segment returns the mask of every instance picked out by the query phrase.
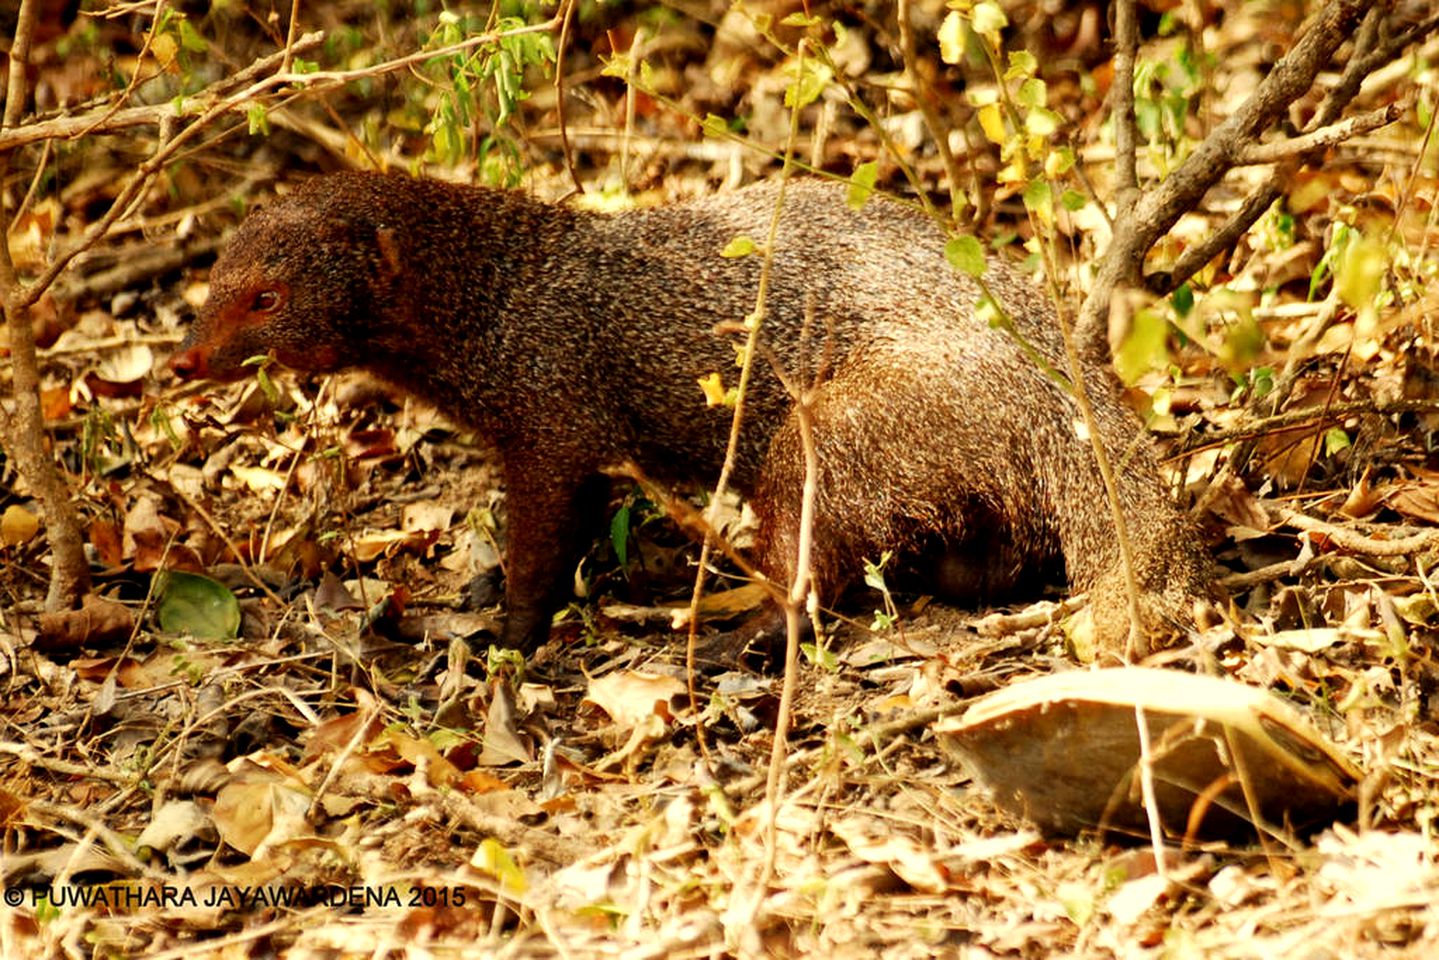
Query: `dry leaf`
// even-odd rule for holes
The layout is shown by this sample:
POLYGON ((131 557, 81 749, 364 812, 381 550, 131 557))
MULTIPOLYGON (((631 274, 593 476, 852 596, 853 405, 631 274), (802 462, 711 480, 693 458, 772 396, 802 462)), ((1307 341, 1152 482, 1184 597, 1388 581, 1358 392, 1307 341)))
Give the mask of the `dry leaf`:
POLYGON ((128 640, 135 627, 134 617, 129 607, 95 594, 86 594, 81 609, 42 614, 39 623, 42 648, 48 651, 72 650, 86 644, 99 647, 128 640))
POLYGON ((638 724, 648 717, 657 716, 668 722, 674 717, 671 707, 674 699, 688 693, 684 681, 672 676, 636 671, 620 670, 591 681, 583 702, 602 709, 617 725, 628 727, 638 724))
POLYGON ((1332 821, 1352 798, 1362 774, 1292 707, 1268 693, 1233 681, 1148 668, 1064 672, 1014 684, 977 702, 961 717, 940 721, 934 731, 989 787, 1000 805, 1062 834, 1101 826, 1147 833, 1148 818, 1138 788, 1138 711, 1142 709, 1149 733, 1158 815, 1171 836, 1228 836, 1249 828, 1249 800, 1268 824, 1312 825, 1332 821), (1237 749, 1243 769, 1228 759, 1237 749))
POLYGON ((7 547, 12 547, 28 542, 38 533, 40 526, 38 517, 18 504, 10 504, 0 516, 0 543, 7 547))

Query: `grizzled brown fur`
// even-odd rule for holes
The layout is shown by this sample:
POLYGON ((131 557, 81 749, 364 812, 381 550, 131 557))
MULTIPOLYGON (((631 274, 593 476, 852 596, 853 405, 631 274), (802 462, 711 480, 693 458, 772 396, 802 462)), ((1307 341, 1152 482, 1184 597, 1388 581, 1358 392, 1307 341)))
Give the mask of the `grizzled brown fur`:
MULTIPOLYGON (((661 479, 711 483, 720 469, 731 412, 704 407, 697 380, 716 370, 733 380, 735 345, 714 326, 744 318, 754 303, 761 258, 724 259, 719 253, 737 234, 764 238, 777 194, 773 184, 663 208, 605 216, 545 204, 518 194, 395 176, 348 172, 314 180, 246 219, 214 267, 209 299, 172 365, 184 377, 239 378, 245 358, 268 351, 285 365, 314 372, 361 366, 427 399, 488 437, 503 459, 509 509, 506 643, 528 652, 544 640, 589 525, 582 518, 603 504, 602 468, 630 459, 661 479)), ((774 261, 763 340, 796 378, 828 371, 813 414, 820 467, 813 562, 821 597, 833 597, 868 557, 944 542, 967 559, 961 578, 982 594, 1005 593, 1059 558, 1074 588, 1092 590, 1101 641, 1120 643, 1127 632, 1124 586, 1104 492, 1089 444, 1076 435, 1077 407, 1008 334, 975 319, 977 285, 944 263, 942 234, 922 215, 879 199, 852 211, 840 186, 798 181, 788 188, 774 261)), ((759 515, 758 563, 771 576, 786 581, 794 561, 803 460, 791 398, 763 362, 753 383, 735 480, 759 515)), ((1150 448, 1143 441, 1118 476, 1150 619, 1183 621, 1209 584, 1208 565, 1187 522, 1165 495, 1150 448)), ((996 263, 985 279, 1024 339, 1061 370, 1064 357, 1051 306, 1027 280, 996 263)), ((1133 448, 1141 425, 1120 402, 1109 370, 1088 370, 1105 441, 1117 459, 1133 448)))

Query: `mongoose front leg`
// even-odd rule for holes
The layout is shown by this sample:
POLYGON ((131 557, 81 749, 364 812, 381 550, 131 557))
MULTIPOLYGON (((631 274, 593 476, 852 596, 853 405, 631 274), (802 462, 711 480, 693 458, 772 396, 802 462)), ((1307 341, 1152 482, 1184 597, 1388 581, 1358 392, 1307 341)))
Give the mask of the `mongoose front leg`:
POLYGON ((536 456, 505 452, 507 531, 506 572, 506 615, 501 637, 502 645, 530 654, 548 638, 552 616, 569 594, 571 575, 584 547, 601 522, 609 488, 608 479, 579 464, 557 462, 536 456))

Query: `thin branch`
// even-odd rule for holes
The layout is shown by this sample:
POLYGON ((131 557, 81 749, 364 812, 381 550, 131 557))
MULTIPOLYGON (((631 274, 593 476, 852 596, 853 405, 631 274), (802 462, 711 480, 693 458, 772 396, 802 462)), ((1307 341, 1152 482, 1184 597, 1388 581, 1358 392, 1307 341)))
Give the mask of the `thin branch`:
POLYGON ((290 72, 294 59, 300 14, 301 0, 292 0, 287 37, 283 52, 284 57, 281 72, 290 72))
POLYGON ((1235 166, 1268 164, 1298 157, 1334 146, 1354 137, 1368 133, 1399 120, 1408 110, 1408 102, 1397 102, 1294 137, 1274 142, 1258 144, 1244 148, 1236 159, 1235 166))
POLYGON ((951 197, 951 217, 956 217, 969 204, 961 186, 961 172, 948 143, 948 131, 934 106, 934 98, 928 84, 919 71, 915 37, 911 19, 910 0, 898 0, 897 17, 904 71, 909 88, 945 169, 951 197))
POLYGON ((1408 556, 1429 551, 1439 547, 1439 531, 1429 530, 1397 539, 1384 539, 1366 536, 1350 529, 1314 518, 1282 505, 1270 505, 1270 512, 1284 525, 1303 531, 1322 535, 1344 551, 1371 557, 1385 557, 1408 556))
POLYGON ((1306 407, 1259 418, 1247 417, 1237 425, 1186 438, 1179 443, 1176 452, 1181 455, 1222 444, 1275 432, 1304 428, 1315 429, 1324 424, 1341 422, 1351 416, 1370 414, 1381 416, 1393 416, 1405 413, 1439 413, 1439 399, 1398 399, 1381 403, 1370 401, 1354 401, 1306 407))
MULTIPOLYGON (((302 73, 280 71, 248 87, 244 93, 230 100, 234 106, 279 87, 293 85, 305 88, 312 93, 324 92, 361 79, 371 78, 406 69, 415 64, 461 52, 509 37, 549 31, 560 25, 557 17, 545 22, 504 31, 490 31, 441 48, 418 52, 363 68, 302 73)), ((70 139, 89 133, 108 133, 131 127, 158 123, 160 117, 174 114, 173 103, 124 109, 105 120, 106 109, 79 117, 60 117, 0 131, 0 152, 48 139, 70 139), (92 130, 87 127, 98 118, 103 121, 92 130)), ((283 63, 285 51, 280 51, 256 62, 234 77, 221 81, 186 99, 191 104, 198 100, 202 109, 219 91, 231 89, 283 63)), ((289 50, 296 55, 320 45, 324 39, 323 31, 314 31, 301 36, 289 50)))
POLYGON ((1113 80, 1111 86, 1112 118, 1115 126, 1116 166, 1119 218, 1122 222, 1137 200, 1139 188, 1137 173, 1137 135, 1134 94, 1134 68, 1137 55, 1139 31, 1135 0, 1117 0, 1113 8, 1115 20, 1114 28, 1115 44, 1113 80))
POLYGON ((1287 165, 1275 172, 1267 183, 1248 197, 1237 212, 1228 221, 1197 245, 1188 247, 1169 271, 1154 271, 1144 276, 1144 288, 1159 297, 1171 293, 1220 254, 1231 249, 1284 192, 1284 187, 1293 173, 1294 165, 1287 165))
POLYGON ((565 163, 576 192, 582 193, 584 188, 575 168, 573 150, 569 140, 566 121, 565 98, 565 56, 569 38, 571 25, 577 0, 564 0, 558 16, 561 20, 560 35, 556 45, 554 88, 556 95, 556 111, 559 134, 565 163))

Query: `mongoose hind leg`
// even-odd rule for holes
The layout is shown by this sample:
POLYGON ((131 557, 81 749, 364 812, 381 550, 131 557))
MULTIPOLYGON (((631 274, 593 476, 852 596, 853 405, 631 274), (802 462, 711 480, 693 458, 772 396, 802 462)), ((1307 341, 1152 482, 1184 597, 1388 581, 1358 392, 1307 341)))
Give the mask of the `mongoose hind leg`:
MULTIPOLYGON (((938 360, 934 346, 894 342, 870 348, 865 355, 852 357, 835 376, 816 391, 810 405, 811 434, 818 466, 810 569, 822 602, 830 601, 862 572, 864 560, 878 561, 886 551, 905 557, 922 547, 956 568, 935 573, 975 600, 1007 595, 1057 555, 1058 541, 1038 499, 1025 445, 989 428, 985 414, 966 409, 965 399, 981 395, 963 381, 967 375, 962 358, 938 360)), ((796 570, 805 455, 797 409, 773 436, 752 504, 759 520, 758 563, 767 576, 787 584, 796 570)))

